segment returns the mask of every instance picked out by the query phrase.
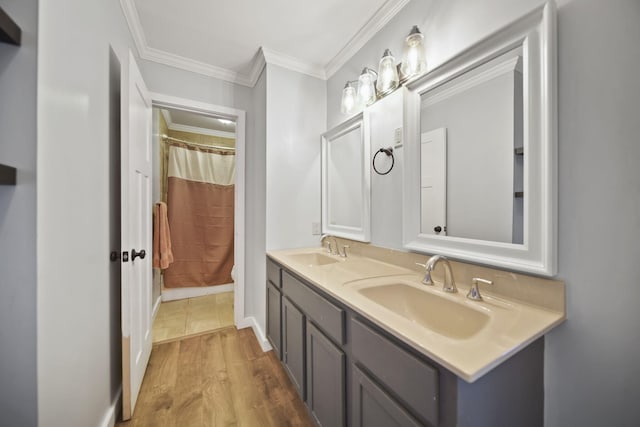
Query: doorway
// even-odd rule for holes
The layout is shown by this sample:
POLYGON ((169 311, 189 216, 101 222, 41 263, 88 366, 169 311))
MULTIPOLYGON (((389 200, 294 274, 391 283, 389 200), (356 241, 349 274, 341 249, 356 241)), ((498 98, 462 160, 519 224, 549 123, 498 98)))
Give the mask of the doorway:
MULTIPOLYGON (((222 228, 215 231, 215 236, 227 234, 229 240, 226 244, 216 240, 213 251, 217 253, 202 259, 202 266, 178 266, 172 270, 171 266, 164 270, 154 269, 153 293, 154 343, 170 341, 184 337, 238 324, 244 317, 244 218, 245 112, 240 110, 157 94, 151 94, 154 111, 154 174, 154 203, 161 201, 171 205, 168 181, 172 180, 171 194, 175 194, 180 173, 174 167, 180 155, 195 155, 200 161, 208 156, 222 161, 221 165, 233 163, 233 182, 212 182, 208 191, 225 193, 225 186, 230 185, 234 186, 232 195, 220 196, 231 200, 231 230, 222 228), (169 178, 169 152, 172 153, 172 170, 169 178), (223 266, 211 268, 211 260, 223 266)), ((203 213, 182 209, 173 205, 174 216, 179 215, 202 217, 203 213)), ((192 196, 197 201, 202 199, 197 189, 192 196)), ((188 258, 193 258, 200 251, 196 249, 188 258)), ((203 221, 219 221, 219 218, 210 218, 203 221)), ((193 167, 187 166, 187 173, 192 173, 193 167)), ((195 180, 208 181, 200 176, 195 180)), ((192 204, 182 202, 182 207, 187 206, 192 204)), ((216 180, 226 180, 217 175, 216 180)), ((196 169, 202 169, 201 165, 195 165, 196 169)), ((186 230, 187 234, 195 232, 186 230)))

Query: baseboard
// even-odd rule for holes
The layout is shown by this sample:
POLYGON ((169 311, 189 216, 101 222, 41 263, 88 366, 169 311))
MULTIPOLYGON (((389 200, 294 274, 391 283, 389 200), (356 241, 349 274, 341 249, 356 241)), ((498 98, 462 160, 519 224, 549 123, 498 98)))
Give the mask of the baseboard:
POLYGON ((166 288, 162 289, 161 294, 162 301, 170 301, 203 296, 232 291, 234 291, 235 283, 221 285, 204 287, 173 288, 166 288))
POLYGON ((251 327, 263 351, 266 352, 272 350, 272 347, 258 323, 254 317, 246 317, 236 325, 238 329, 243 329, 249 327, 251 327))
POLYGON ((159 296, 154 304, 152 312, 152 321, 155 319, 159 309, 162 300, 161 296, 159 296))
POLYGON ((118 393, 117 391, 116 396, 111 405, 108 409, 104 417, 103 416, 103 421, 98 425, 101 427, 114 427, 117 419, 120 415, 120 408, 122 407, 121 403, 122 395, 122 388, 119 388, 118 393))

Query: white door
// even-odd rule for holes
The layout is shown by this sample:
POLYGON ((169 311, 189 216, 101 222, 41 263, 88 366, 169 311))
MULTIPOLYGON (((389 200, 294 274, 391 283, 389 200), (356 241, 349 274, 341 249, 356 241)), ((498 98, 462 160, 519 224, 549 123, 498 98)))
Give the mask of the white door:
POLYGON ((123 401, 123 419, 130 419, 133 413, 151 351, 151 303, 152 271, 151 262, 152 238, 151 187, 152 165, 151 135, 152 123, 152 108, 151 101, 133 55, 129 53, 128 63, 123 66, 121 77, 121 133, 122 239, 122 307, 123 401))
POLYGON ((421 138, 421 234, 446 235, 446 181, 447 169, 446 128, 440 128, 428 132, 422 133, 421 138))

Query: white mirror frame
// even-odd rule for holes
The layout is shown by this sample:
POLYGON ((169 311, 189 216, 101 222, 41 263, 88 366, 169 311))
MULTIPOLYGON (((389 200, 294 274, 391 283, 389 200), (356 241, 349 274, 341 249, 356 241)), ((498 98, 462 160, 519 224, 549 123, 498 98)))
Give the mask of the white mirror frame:
POLYGON ((409 82, 406 87, 404 111, 406 139, 404 151, 403 202, 403 246, 412 251, 444 255, 477 263, 547 276, 555 276, 557 267, 557 100, 556 15, 555 4, 550 1, 472 46, 426 74, 409 82), (523 47, 523 101, 524 195, 524 244, 503 243, 448 236, 422 234, 420 230, 420 131, 421 95, 518 46, 523 47))
POLYGON ((370 152, 370 136, 369 115, 366 110, 353 116, 325 133, 321 136, 322 152, 321 172, 322 214, 322 233, 358 241, 369 242, 371 233, 371 224, 370 205, 371 195, 370 152), (329 180, 327 163, 328 159, 328 147, 330 142, 342 136, 356 130, 361 130, 361 147, 363 160, 361 185, 362 207, 360 215, 362 227, 356 227, 329 223, 329 180))

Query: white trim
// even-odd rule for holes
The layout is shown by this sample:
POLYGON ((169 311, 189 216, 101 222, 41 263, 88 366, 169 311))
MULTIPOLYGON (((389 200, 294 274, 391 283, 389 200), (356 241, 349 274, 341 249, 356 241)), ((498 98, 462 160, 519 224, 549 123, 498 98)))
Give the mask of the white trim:
POLYGON ((289 55, 282 53, 263 47, 261 47, 261 51, 265 59, 266 63, 279 66, 284 68, 304 74, 324 80, 326 80, 326 72, 322 66, 303 61, 289 55))
POLYGON ((192 59, 152 47, 148 45, 134 0, 120 0, 122 9, 140 58, 237 84, 250 87, 255 86, 266 63, 277 65, 298 72, 325 80, 331 77, 407 4, 410 0, 387 0, 367 22, 324 67, 263 47, 258 50, 252 60, 248 74, 244 74, 228 69, 192 59))
POLYGON ((155 319, 159 310, 160 305, 162 301, 162 295, 159 295, 154 304, 152 312, 152 324, 155 319))
POLYGON ((331 77, 349 60, 381 29, 410 1, 408 0, 387 0, 372 17, 326 65, 324 70, 327 79, 331 77))
POLYGON ((236 165, 234 207, 235 214, 234 221, 235 226, 234 235, 235 288, 234 301, 234 319, 236 326, 244 319, 245 283, 245 167, 246 157, 245 153, 246 123, 246 111, 238 109, 151 92, 150 96, 155 106, 173 108, 197 113, 214 115, 218 117, 230 119, 236 121, 236 165))
POLYGON ((235 132, 229 132, 210 129, 187 125, 173 123, 167 127, 171 130, 192 133, 211 136, 227 138, 231 139, 235 139, 235 132))
POLYGON ((133 0, 119 0, 127 23, 139 55, 142 56, 142 52, 146 49, 147 45, 146 37, 142 28, 142 27, 137 9, 133 0))
POLYGON ((457 94, 507 73, 518 70, 521 74, 521 55, 511 56, 514 53, 508 53, 503 57, 497 58, 495 64, 487 63, 488 67, 477 74, 465 79, 461 82, 457 82, 450 87, 428 96, 423 99, 421 105, 422 108, 433 105, 457 94))
POLYGON ((201 297, 202 296, 218 294, 220 293, 234 291, 235 286, 232 282, 231 284, 227 284, 215 286, 178 288, 166 288, 162 290, 160 299, 164 302, 189 298, 201 297))
POLYGON ((239 322, 237 322, 236 327, 239 329, 243 329, 249 327, 251 327, 263 351, 266 352, 272 350, 272 347, 258 323, 255 317, 248 317, 243 319, 239 322))
POLYGON ((114 427, 119 414, 119 410, 122 406, 121 400, 122 398, 122 387, 120 387, 117 392, 115 397, 110 406, 107 410, 104 416, 102 422, 98 425, 101 427, 114 427))
POLYGON ((363 242, 370 242, 371 238, 371 160, 369 111, 365 110, 349 118, 321 135, 321 223, 322 233, 363 242), (362 173, 361 182, 362 206, 360 214, 361 227, 336 224, 331 224, 330 220, 329 191, 329 181, 328 164, 330 147, 329 143, 341 137, 359 129, 361 130, 362 173))

